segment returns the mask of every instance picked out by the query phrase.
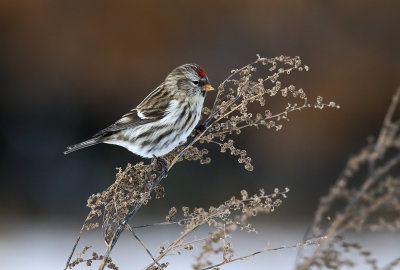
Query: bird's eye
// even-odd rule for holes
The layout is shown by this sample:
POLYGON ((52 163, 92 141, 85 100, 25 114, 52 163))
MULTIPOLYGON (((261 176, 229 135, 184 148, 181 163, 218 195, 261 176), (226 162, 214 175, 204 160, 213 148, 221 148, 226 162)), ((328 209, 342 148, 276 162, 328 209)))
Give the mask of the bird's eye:
POLYGON ((192 81, 193 84, 198 85, 199 83, 199 81, 192 81))

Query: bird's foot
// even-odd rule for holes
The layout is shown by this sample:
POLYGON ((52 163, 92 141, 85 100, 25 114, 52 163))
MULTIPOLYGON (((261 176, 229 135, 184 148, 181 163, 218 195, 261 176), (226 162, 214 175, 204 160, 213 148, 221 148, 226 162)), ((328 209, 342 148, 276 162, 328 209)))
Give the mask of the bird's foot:
POLYGON ((154 154, 153 157, 155 160, 156 164, 157 168, 156 166, 157 171, 162 172, 167 176, 168 169, 168 165, 167 161, 159 157, 156 157, 154 154))
POLYGON ((202 133, 206 130, 206 126, 204 124, 200 124, 196 126, 195 129, 195 136, 197 136, 202 133))

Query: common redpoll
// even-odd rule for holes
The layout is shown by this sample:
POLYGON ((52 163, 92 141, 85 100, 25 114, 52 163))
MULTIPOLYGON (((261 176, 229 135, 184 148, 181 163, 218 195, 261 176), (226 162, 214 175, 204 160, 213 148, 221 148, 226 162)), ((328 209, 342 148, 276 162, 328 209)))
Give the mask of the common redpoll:
POLYGON ((205 72, 201 67, 196 64, 185 64, 176 68, 166 77, 165 81, 154 90, 134 109, 122 116, 122 118, 110 126, 98 132, 89 140, 68 147, 64 154, 67 154, 80 149, 101 143, 113 144, 121 146, 136 154, 146 158, 159 157, 168 153, 178 146, 180 142, 185 141, 199 122, 205 95, 206 92, 214 89, 210 84, 205 72))

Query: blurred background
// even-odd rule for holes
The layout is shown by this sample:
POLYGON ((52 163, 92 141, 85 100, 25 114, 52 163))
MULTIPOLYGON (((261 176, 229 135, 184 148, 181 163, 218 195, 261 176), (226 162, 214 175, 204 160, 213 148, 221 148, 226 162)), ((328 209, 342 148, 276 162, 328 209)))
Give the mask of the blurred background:
MULTIPOLYGON (((311 71, 294 74, 288 81, 306 90, 310 98, 320 95, 341 105, 341 109, 307 110, 291 115, 290 120, 279 133, 272 130, 248 130, 235 140, 239 147, 245 148, 254 160, 255 172, 249 173, 228 154, 212 153, 213 162, 206 166, 193 162, 183 162, 175 166, 163 183, 167 196, 142 209, 139 216, 143 220, 162 220, 171 206, 193 206, 206 207, 218 204, 244 189, 252 193, 263 187, 268 192, 276 188, 290 187, 291 191, 279 211, 268 217, 278 224, 289 223, 294 227, 277 226, 276 234, 296 231, 300 240, 317 207, 320 196, 327 193, 350 155, 356 153, 366 142, 368 136, 377 134, 394 90, 400 83, 400 1, 390 1, 255 1, 109 1, 101 0, 75 1, 28 0, 22 1, 0 0, 0 68, 1 106, 0 197, 0 250, 8 250, 10 246, 18 250, 35 238, 50 250, 53 245, 60 250, 50 263, 49 269, 62 269, 87 210, 85 206, 88 196, 103 190, 114 181, 115 168, 142 160, 123 148, 107 145, 101 145, 63 156, 66 146, 82 141, 113 122, 136 105, 163 80, 167 73, 180 64, 194 62, 204 67, 215 87, 234 69, 253 61, 257 52, 266 58, 282 55, 300 56, 311 71)), ((8 257, 12 269, 24 263, 15 264, 12 251, 8 257)), ((214 95, 209 94, 206 103, 213 101, 214 95)), ((44 248, 38 256, 49 255, 44 248)))

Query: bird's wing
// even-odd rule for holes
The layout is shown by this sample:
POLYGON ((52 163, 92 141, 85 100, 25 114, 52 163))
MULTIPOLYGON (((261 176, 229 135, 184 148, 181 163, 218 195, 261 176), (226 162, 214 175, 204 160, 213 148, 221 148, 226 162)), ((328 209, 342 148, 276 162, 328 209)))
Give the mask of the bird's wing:
POLYGON ((167 108, 169 103, 172 99, 172 92, 168 91, 164 84, 162 84, 151 92, 136 108, 140 116, 144 119, 152 119, 154 118, 159 119, 163 117, 167 112, 167 108))
POLYGON ((96 133, 93 137, 104 136, 110 135, 114 132, 131 128, 144 124, 156 121, 162 118, 167 112, 167 108, 170 100, 170 96, 164 86, 165 85, 161 85, 154 90, 134 109, 133 109, 121 117, 118 121, 106 128, 96 133))

